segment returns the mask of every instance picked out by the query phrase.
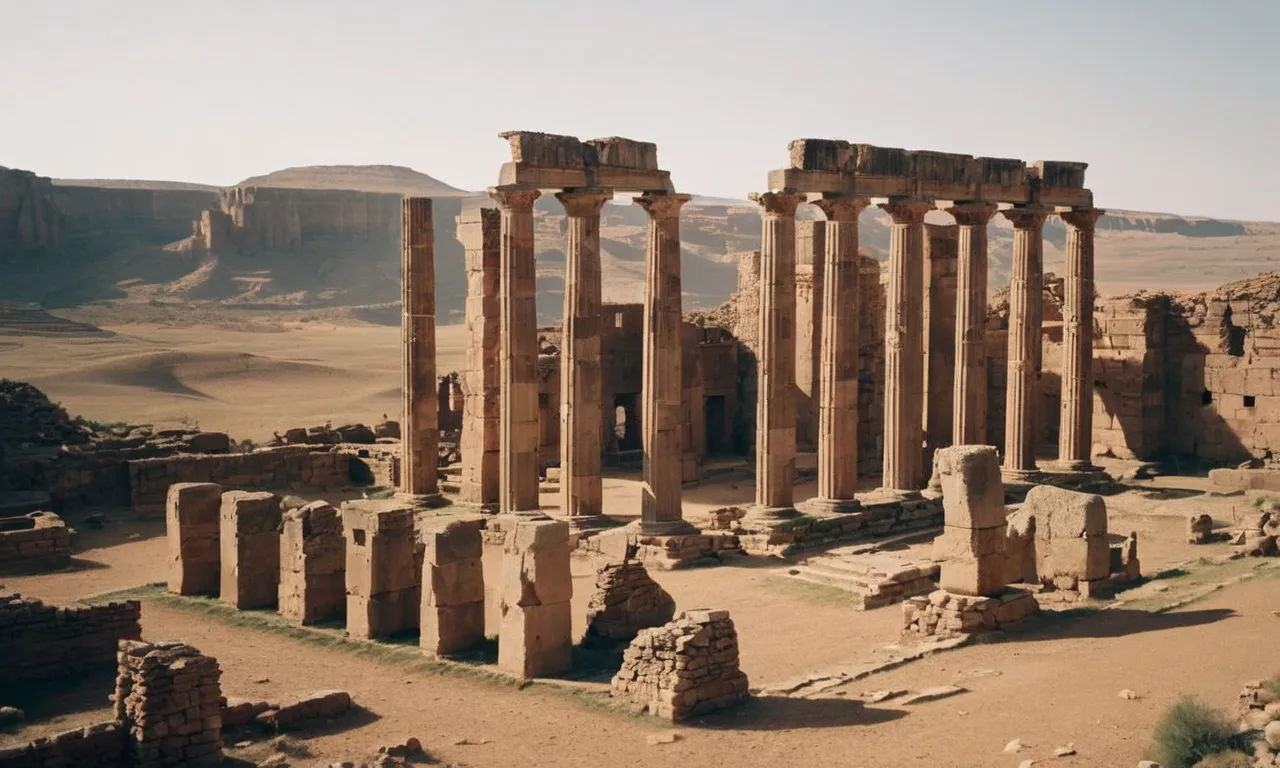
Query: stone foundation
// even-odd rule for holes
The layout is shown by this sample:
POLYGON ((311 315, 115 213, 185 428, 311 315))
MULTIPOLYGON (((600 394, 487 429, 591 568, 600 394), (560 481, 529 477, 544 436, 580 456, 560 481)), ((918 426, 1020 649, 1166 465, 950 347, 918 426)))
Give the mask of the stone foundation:
POLYGON ((265 492, 230 491, 222 494, 220 512, 220 599, 239 609, 272 608, 277 605, 280 574, 280 547, 281 499, 276 495, 265 492))
POLYGON ((216 660, 185 644, 169 642, 152 644, 134 640, 120 643, 118 674, 114 699, 116 719, 128 724, 125 764, 148 768, 152 766, 217 766, 222 764, 220 670, 216 660))
POLYGON ((344 615, 346 604, 346 560, 342 521, 338 511, 321 500, 284 513, 281 526, 280 553, 279 613, 283 617, 305 624, 317 623, 344 615))
POLYGON ((1012 589, 991 597, 958 595, 940 589, 926 596, 910 597, 903 605, 904 633, 913 636, 947 638, 1005 628, 1039 612, 1039 605, 1033 593, 1012 589))
POLYGON ((436 654, 446 654, 468 649, 485 638, 485 589, 482 565, 483 542, 479 527, 482 521, 453 521, 441 530, 423 531, 421 535, 424 545, 422 588, 420 647, 436 654))
POLYGON ((631 561, 617 563, 608 563, 597 570, 596 589, 589 602, 587 612, 587 636, 613 640, 633 640, 641 629, 661 626, 671 621, 675 613, 676 605, 671 595, 651 578, 642 563, 631 561))
POLYGON ((329 450, 317 452, 313 448, 292 446, 240 454, 206 455, 186 455, 128 461, 128 470, 131 508, 140 517, 160 516, 165 513, 168 488, 174 483, 197 482, 212 482, 234 489, 271 489, 305 493, 339 489, 351 485, 350 456, 329 450))
POLYGON ((60 517, 54 513, 40 511, 17 517, 0 518, 0 573, 16 573, 55 570, 67 567, 70 562, 70 532, 60 517))
POLYGON ((166 499, 166 527, 169 561, 168 591, 183 595, 218 595, 220 587, 221 553, 220 546, 220 519, 223 487, 214 483, 175 483, 169 487, 166 499))
POLYGON ((125 724, 115 721, 107 721, 65 731, 24 744, 0 747, 0 768, 46 768, 53 765, 62 768, 114 768, 121 765, 125 747, 125 724))
POLYGON ((420 600, 420 569, 417 563, 418 544, 414 528, 414 509, 392 500, 359 500, 344 503, 341 509, 346 548, 347 631, 353 637, 368 639, 384 638, 419 626, 420 600))
POLYGON ((122 640, 135 640, 141 636, 139 601, 115 602, 106 605, 89 607, 47 605, 38 600, 10 594, 0 596, 0 679, 7 683, 34 680, 80 673, 102 665, 109 665, 115 658, 117 644, 122 640))
POLYGON ((499 596, 501 621, 499 635, 499 668, 524 679, 560 673, 571 669, 573 640, 571 610, 572 584, 569 554, 569 526, 564 521, 518 521, 505 539, 499 596))
POLYGON ((612 696, 631 702, 640 710, 671 721, 680 721, 735 705, 748 697, 748 678, 740 669, 737 632, 726 610, 694 610, 682 612, 674 621, 660 627, 641 630, 625 652, 622 668, 611 681, 612 696))
POLYGON ((808 548, 839 542, 870 540, 937 528, 943 524, 943 506, 937 498, 903 499, 886 499, 868 494, 859 498, 862 505, 858 511, 846 514, 822 515, 803 515, 780 522, 767 531, 755 532, 739 531, 737 537, 742 550, 748 554, 785 557, 808 548))

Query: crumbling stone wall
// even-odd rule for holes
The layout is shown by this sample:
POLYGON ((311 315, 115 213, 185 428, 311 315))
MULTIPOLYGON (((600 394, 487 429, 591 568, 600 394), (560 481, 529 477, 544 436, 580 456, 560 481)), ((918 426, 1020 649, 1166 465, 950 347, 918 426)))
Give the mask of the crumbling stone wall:
POLYGON ((222 495, 220 511, 220 600, 242 610, 277 606, 280 575, 280 527, 282 510, 280 497, 267 492, 229 491, 222 495))
POLYGON ((16 594, 0 595, 0 681, 18 682, 79 673, 114 661, 118 641, 140 638, 140 603, 136 601, 115 602, 93 607, 58 607, 16 594))
POLYGON ((215 482, 228 488, 289 490, 298 493, 321 492, 350 486, 350 456, 338 452, 314 451, 305 447, 289 447, 266 449, 245 454, 207 455, 190 455, 129 461, 128 468, 132 510, 141 517, 164 515, 167 494, 170 484, 186 482, 215 482))
POLYGON ((484 640, 485 633, 485 588, 482 564, 483 544, 479 520, 452 521, 443 528, 422 531, 420 535, 424 545, 423 559, 420 646, 434 654, 446 654, 464 650, 484 640))
POLYGON ((166 531, 169 561, 168 590, 177 594, 186 595, 204 594, 215 595, 219 593, 221 581, 220 521, 223 487, 214 483, 174 483, 168 490, 166 501, 166 531))
POLYGON ((390 500, 357 500, 343 503, 341 509, 346 548, 347 631, 351 636, 366 639, 379 639, 419 626, 421 565, 419 560, 413 508, 390 500))
POLYGON ((943 590, 937 590, 926 596, 909 597, 903 604, 904 634, 942 639, 1004 628, 1039 612, 1039 604, 1030 592, 1008 591, 993 597, 957 595, 943 590))
POLYGON ((125 745, 125 765, 146 768, 164 766, 216 766, 222 764, 220 670, 216 660, 185 644, 173 642, 152 643, 125 641, 120 644, 116 690, 113 696, 116 720, 125 723, 128 729, 125 745))
POLYGON ((50 512, 40 511, 17 517, 0 518, 0 573, 11 573, 61 569, 70 563, 70 534, 66 525, 60 517, 50 512))
POLYGON ((125 725, 116 721, 107 721, 65 731, 24 744, 0 747, 0 768, 46 768, 53 765, 62 768, 113 768, 122 764, 125 746, 125 725))
POLYGON ((587 612, 587 635, 594 637, 615 640, 631 640, 643 629, 665 625, 672 620, 676 607, 675 601, 668 592, 652 579, 642 563, 632 560, 622 562, 606 563, 597 570, 595 590, 589 602, 587 612))
POLYGON ((315 501, 298 508, 288 510, 282 515, 280 542, 279 614, 287 618, 306 625, 344 615, 346 603, 346 559, 342 520, 337 510, 322 501, 315 501))
POLYGON ((671 721, 679 721, 735 705, 748 697, 748 679, 739 666, 738 635, 727 611, 699 609, 684 612, 665 626, 641 630, 625 652, 622 667, 611 681, 612 696, 631 702, 640 710, 671 721))

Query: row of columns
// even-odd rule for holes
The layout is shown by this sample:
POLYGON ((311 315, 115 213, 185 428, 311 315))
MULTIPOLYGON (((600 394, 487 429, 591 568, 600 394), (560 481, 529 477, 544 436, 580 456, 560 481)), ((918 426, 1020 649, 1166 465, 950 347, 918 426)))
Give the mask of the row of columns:
MULTIPOLYGON (((807 196, 772 192, 752 196, 762 209, 757 432, 756 517, 784 517, 794 511, 796 432, 795 395, 795 213, 807 196)), ((817 432, 818 496, 809 503, 817 511, 839 512, 856 509, 858 365, 858 215, 869 200, 827 195, 813 201, 827 216, 820 350, 819 419, 817 432)), ((880 204, 892 220, 886 296, 883 488, 900 494, 914 493, 925 485, 924 428, 923 278, 926 213, 934 208, 933 201, 907 198, 880 204)), ((1004 209, 1014 228, 1007 367, 1005 470, 1015 475, 1035 472, 1036 422, 1042 343, 1042 228, 1052 208, 1034 204, 1004 209)), ((987 226, 998 207, 988 202, 959 202, 947 208, 958 224, 957 293, 952 439, 954 444, 986 443, 987 362, 986 353, 987 276, 987 226)), ((1100 210, 1061 211, 1068 230, 1062 412, 1059 453, 1063 468, 1082 470, 1090 466, 1092 420, 1093 232, 1100 210)))
MULTIPOLYGON (((601 446, 602 363, 601 358, 602 309, 600 251, 600 219, 603 206, 613 196, 610 190, 578 189, 557 193, 567 216, 565 295, 561 371, 561 431, 560 515, 577 527, 590 527, 603 517, 601 446)), ((670 193, 647 193, 634 200, 648 213, 641 419, 644 460, 640 530, 645 533, 670 534, 693 530, 682 519, 682 452, 681 442, 682 364, 681 334, 682 318, 679 215, 690 196, 670 193)), ((499 359, 500 416, 498 510, 505 513, 538 514, 539 508, 538 412, 536 287, 533 206, 541 192, 524 188, 496 188, 489 192, 500 208, 499 359)))

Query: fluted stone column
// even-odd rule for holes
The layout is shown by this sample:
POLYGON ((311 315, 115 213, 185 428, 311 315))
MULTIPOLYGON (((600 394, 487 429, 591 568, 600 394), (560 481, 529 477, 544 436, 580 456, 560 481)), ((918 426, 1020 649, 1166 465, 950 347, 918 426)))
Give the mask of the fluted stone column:
POLYGON ((404 493, 423 496, 438 496, 438 391, 436 373, 434 238, 431 199, 423 197, 405 197, 402 201, 402 277, 403 401, 401 489, 404 493))
POLYGON ((682 516, 682 444, 680 432, 682 401, 682 345, 681 250, 679 228, 680 209, 690 199, 689 195, 647 193, 634 199, 648 214, 645 293, 644 298, 643 382, 641 416, 644 457, 640 532, 649 534, 670 535, 697 532, 682 516))
POLYGON ((560 431, 561 460, 560 493, 560 516, 568 518, 571 525, 581 525, 602 514, 601 337, 602 314, 600 250, 600 210, 613 193, 599 190, 576 190, 557 193, 567 215, 567 232, 563 335, 561 356, 560 431))
POLYGON ((1039 407, 1039 381, 1041 372, 1043 295, 1042 228, 1049 209, 1039 205, 1029 205, 1006 210, 1002 212, 1014 225, 1012 265, 1010 283, 1005 434, 1004 471, 1015 477, 1036 472, 1037 418, 1039 407))
POLYGON ((1092 364, 1094 289, 1094 236, 1096 223, 1103 211, 1095 209, 1064 211, 1060 215, 1067 228, 1065 293, 1063 311, 1063 365, 1061 399, 1061 419, 1059 433, 1059 461, 1063 468, 1078 471, 1094 469, 1091 459, 1092 436, 1093 382, 1092 364))
POLYGON ((539 412, 536 367, 538 353, 533 203, 540 195, 540 191, 520 188, 493 188, 489 193, 499 204, 501 216, 500 271, 501 336, 500 353, 500 460, 499 471, 500 511, 508 513, 536 513, 539 508, 539 412))
POLYGON ((501 214, 497 209, 472 207, 458 217, 458 238, 464 248, 468 290, 465 313, 467 334, 466 367, 462 377, 465 395, 460 442, 462 461, 459 496, 461 501, 491 512, 499 509, 500 415, 500 345, 501 341, 500 264, 501 214))
POLYGON ((859 332, 861 307, 859 297, 858 215, 869 201, 848 197, 816 201, 827 217, 825 250, 822 271, 825 281, 822 297, 820 346, 819 411, 817 438, 818 496, 810 502, 810 507, 817 512, 850 512, 860 507, 855 495, 858 477, 858 448, 857 444, 860 344, 859 332))
POLYGON ((888 282, 886 289, 884 431, 884 447, 882 487, 900 493, 915 493, 924 487, 923 448, 923 273, 924 215, 933 208, 933 203, 916 199, 890 201, 881 206, 892 217, 888 282))
POLYGON ((987 318, 988 254, 987 226, 997 209, 994 204, 979 202, 958 204, 948 209, 958 224, 955 360, 952 443, 956 445, 986 445, 987 388, 986 322, 987 318))
POLYGON ((801 195, 769 192, 751 195, 762 206, 763 225, 760 270, 760 312, 757 355, 756 492, 754 517, 779 518, 795 515, 794 501, 796 437, 795 346, 795 213, 805 198, 801 195))

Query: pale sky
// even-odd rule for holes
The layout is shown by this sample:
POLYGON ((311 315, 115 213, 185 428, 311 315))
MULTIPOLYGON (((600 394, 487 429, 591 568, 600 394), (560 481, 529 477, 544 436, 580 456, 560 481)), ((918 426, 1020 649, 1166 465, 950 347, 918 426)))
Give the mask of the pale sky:
POLYGON ((682 192, 740 198, 763 187, 767 170, 784 165, 790 138, 817 137, 999 157, 1085 161, 1098 206, 1241 219, 1280 220, 1280 2, 1273 0, 1026 0, 1021 3, 823 0, 459 0, 0 0, 0 164, 54 177, 163 179, 230 185, 246 177, 289 166, 317 164, 405 164, 461 188, 480 189, 493 183, 508 150, 497 132, 520 128, 591 137, 619 135, 658 143, 660 162, 682 192))

